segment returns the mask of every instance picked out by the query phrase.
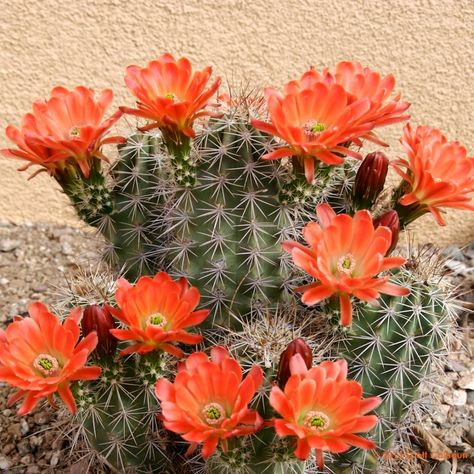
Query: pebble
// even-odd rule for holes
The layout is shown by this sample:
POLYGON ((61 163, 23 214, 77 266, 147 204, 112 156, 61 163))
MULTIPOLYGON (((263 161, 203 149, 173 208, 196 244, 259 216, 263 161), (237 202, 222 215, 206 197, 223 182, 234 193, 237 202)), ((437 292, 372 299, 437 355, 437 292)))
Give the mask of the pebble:
POLYGON ((33 465, 28 467, 26 473, 29 474, 40 474, 41 472, 40 468, 37 466, 33 465))
POLYGON ((446 404, 440 404, 440 405, 436 407, 436 408, 431 414, 431 416, 432 420, 441 425, 442 425, 446 422, 448 414, 451 408, 451 406, 446 404))
POLYGON ((39 425, 43 425, 48 423, 50 419, 49 414, 46 412, 39 412, 34 414, 34 420, 35 424, 39 425))
POLYGON ((462 389, 465 389, 474 390, 474 372, 471 372, 467 374, 462 376, 457 382, 458 387, 462 389))
POLYGON ((433 473, 434 474, 451 474, 451 463, 448 461, 443 461, 443 462, 439 464, 433 473))
POLYGON ((474 405, 474 390, 467 390, 467 403, 474 405))
POLYGON ((465 405, 467 401, 467 394, 465 390, 453 390, 452 392, 448 392, 444 394, 444 400, 448 405, 459 406, 465 405))
POLYGON ((50 461, 50 465, 53 467, 57 466, 59 462, 60 457, 60 453, 58 452, 54 452, 52 456, 50 461))
POLYGON ((474 425, 473 423, 469 431, 466 436, 466 438, 471 445, 472 446, 474 447, 474 425))
POLYGON ((9 426, 7 431, 12 435, 13 439, 20 439, 21 437, 21 427, 20 423, 13 423, 9 426))
POLYGON ((9 469, 11 465, 11 461, 6 457, 2 455, 0 455, 0 469, 5 470, 9 469))
POLYGON ((22 240, 8 239, 2 239, 4 240, 0 240, 0 251, 3 252, 10 252, 16 249, 22 244, 22 240))
POLYGON ((19 441, 16 446, 18 451, 20 454, 21 455, 25 455, 31 452, 31 447, 29 441, 26 439, 22 439, 24 440, 19 441))
POLYGON ((28 454, 28 455, 23 456, 20 460, 21 463, 25 465, 28 465, 32 463, 32 456, 28 454))
POLYGON ((27 434, 29 431, 29 426, 27 422, 23 417, 20 421, 20 425, 21 433, 23 436, 27 434))

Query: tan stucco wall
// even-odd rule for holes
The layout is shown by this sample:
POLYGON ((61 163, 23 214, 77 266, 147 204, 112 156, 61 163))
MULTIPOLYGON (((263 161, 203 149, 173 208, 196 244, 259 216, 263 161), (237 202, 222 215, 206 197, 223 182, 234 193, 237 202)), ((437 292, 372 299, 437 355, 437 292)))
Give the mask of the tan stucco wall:
MULTIPOLYGON (((414 123, 422 122, 441 128, 451 138, 457 138, 474 151, 473 111, 474 107, 474 2, 469 0, 124 0, 10 0, 2 3, 0 10, 0 79, 1 129, 11 122, 17 124, 34 99, 46 97, 53 85, 60 84, 71 86, 82 84, 96 88, 111 87, 116 91, 116 104, 133 102, 123 86, 123 69, 130 63, 143 64, 165 51, 190 57, 197 66, 213 64, 217 73, 227 76, 231 82, 250 81, 263 85, 279 85, 303 72, 310 64, 320 68, 343 59, 357 60, 386 73, 393 72, 404 97, 413 103, 411 112, 414 123)), ((51 179, 44 175, 27 182, 27 174, 14 171, 19 163, 1 159, 0 196, 0 218, 21 221, 25 220, 78 223, 51 179)), ((417 234, 425 241, 465 243, 474 240, 474 213, 453 212, 448 216, 450 227, 439 230, 429 217, 417 222, 417 234)), ((395 157, 399 149, 396 142, 402 127, 394 126, 380 133, 396 146, 390 151, 395 157)), ((1 134, 0 147, 6 146, 6 140, 1 134)))

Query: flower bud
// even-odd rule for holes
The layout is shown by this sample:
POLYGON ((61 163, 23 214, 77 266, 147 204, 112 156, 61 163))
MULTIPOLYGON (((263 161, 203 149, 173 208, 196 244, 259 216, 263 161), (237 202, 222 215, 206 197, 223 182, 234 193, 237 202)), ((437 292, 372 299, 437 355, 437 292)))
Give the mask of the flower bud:
POLYGON ((400 223, 398 214, 395 210, 391 210, 374 220, 374 229, 380 226, 384 226, 390 229, 392 233, 392 238, 391 245, 388 251, 387 250, 387 255, 391 253, 397 245, 399 235, 400 227, 400 223))
POLYGON ((114 355, 117 345, 117 340, 108 330, 116 328, 116 323, 106 306, 102 307, 98 305, 89 305, 85 308, 81 325, 82 327, 83 335, 86 336, 90 333, 96 331, 98 338, 98 343, 95 351, 99 356, 106 355, 114 355))
POLYGON ((312 351, 306 342, 302 338, 294 339, 281 354, 278 368, 277 379, 278 385, 283 389, 291 375, 290 366, 290 361, 293 356, 297 354, 300 354, 304 361, 308 369, 312 367, 312 351))
POLYGON ((381 152, 375 152, 367 155, 358 169, 355 180, 353 191, 353 201, 358 209, 367 209, 372 207, 380 193, 382 192, 388 171, 389 161, 385 154, 381 152))

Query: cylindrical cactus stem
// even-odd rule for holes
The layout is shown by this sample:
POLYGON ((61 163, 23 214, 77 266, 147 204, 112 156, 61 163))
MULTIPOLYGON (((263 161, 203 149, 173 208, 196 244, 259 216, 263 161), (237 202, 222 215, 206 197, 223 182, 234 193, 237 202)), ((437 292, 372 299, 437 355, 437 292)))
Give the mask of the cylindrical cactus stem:
POLYGON ((100 159, 95 159, 92 163, 89 176, 86 178, 81 174, 79 170, 73 167, 68 167, 57 179, 64 192, 69 198, 75 208, 78 215, 82 219, 88 224, 94 227, 98 227, 105 217, 111 214, 113 210, 113 203, 111 194, 106 184, 106 179, 103 172, 100 159))
MULTIPOLYGON (((351 376, 362 384, 366 396, 380 396, 384 401, 375 411, 380 420, 374 436, 379 449, 386 450, 391 448, 396 437, 396 428, 402 422, 410 407, 417 400, 420 384, 431 375, 433 358, 444 352, 450 329, 450 322, 452 315, 448 298, 440 289, 421 281, 413 283, 415 277, 406 270, 402 270, 396 277, 401 285, 410 286, 410 295, 398 297, 384 295, 380 300, 380 306, 361 304, 356 307, 352 326, 340 341, 337 352, 348 361, 351 376)), ((378 459, 371 454, 354 451, 340 457, 339 462, 361 464, 359 472, 371 473, 378 459)))
POLYGON ((109 262, 130 279, 135 279, 140 275, 152 273, 154 260, 154 248, 159 245, 160 237, 163 232, 159 227, 158 204, 166 198, 162 193, 165 176, 160 159, 160 149, 157 138, 149 134, 137 134, 130 137, 125 144, 119 146, 120 159, 116 162, 110 173, 114 182, 112 192, 114 207, 113 213, 104 220, 101 230, 109 242, 108 251, 109 262))
POLYGON ((116 360, 103 367, 103 374, 100 380, 81 384, 76 394, 79 408, 77 419, 81 433, 87 444, 105 464, 120 473, 133 469, 133 472, 152 472, 175 473, 174 469, 170 461, 170 455, 166 451, 166 439, 157 419, 158 403, 153 393, 153 386, 159 376, 160 364, 152 363, 145 359, 137 367, 133 358, 125 360, 116 360), (161 471, 152 471, 158 467, 161 471))

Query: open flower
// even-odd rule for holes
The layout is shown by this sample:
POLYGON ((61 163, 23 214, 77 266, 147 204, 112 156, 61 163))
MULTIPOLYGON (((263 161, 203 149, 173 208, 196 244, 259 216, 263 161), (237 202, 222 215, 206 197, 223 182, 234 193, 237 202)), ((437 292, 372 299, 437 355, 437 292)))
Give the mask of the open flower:
POLYGON ((358 435, 358 433, 369 432, 378 422, 376 415, 366 415, 381 403, 379 396, 362 399, 362 387, 357 381, 347 380, 347 362, 343 360, 322 362, 319 366, 308 369, 300 354, 296 354, 290 361, 291 375, 282 391, 277 385, 273 387, 270 396, 270 404, 281 417, 274 420, 275 432, 282 437, 293 436, 297 438, 296 458, 303 460, 307 459, 311 449, 315 449, 319 468, 323 468, 323 452, 341 453, 354 446, 364 449, 372 449, 376 447, 374 443, 358 435))
POLYGON ((368 211, 362 210, 355 213, 354 217, 345 214, 337 215, 328 204, 322 204, 317 207, 317 214, 321 224, 310 222, 304 228, 303 235, 310 247, 306 247, 296 242, 288 241, 283 243, 283 248, 291 253, 294 264, 319 281, 295 289, 303 293, 302 302, 308 305, 313 305, 334 295, 339 297, 341 312, 341 325, 350 326, 352 319, 351 295, 368 302, 376 303, 381 293, 400 296, 408 294, 409 290, 389 282, 389 276, 376 277, 380 272, 403 265, 406 260, 401 257, 385 257, 392 243, 391 230, 383 226, 374 229, 372 218, 368 211))
POLYGON ((124 112, 148 119, 152 122, 140 130, 148 130, 154 128, 168 128, 175 129, 189 137, 194 137, 193 123, 196 119, 210 113, 204 110, 209 100, 215 93, 221 82, 219 77, 207 90, 206 87, 212 72, 212 67, 207 67, 201 71, 193 72, 191 62, 185 57, 176 60, 169 54, 163 54, 159 59, 150 62, 146 67, 142 68, 132 65, 126 69, 125 83, 137 100, 137 109, 125 107, 121 108, 124 112))
POLYGON ((98 367, 85 367, 88 357, 97 344, 97 334, 91 333, 78 343, 80 334, 79 324, 82 314, 80 307, 73 310, 62 324, 40 301, 30 305, 29 310, 30 317, 22 318, 18 315, 5 331, 0 328, 0 379, 19 389, 8 401, 8 406, 23 398, 23 402, 18 412, 19 416, 30 413, 44 396, 54 405, 53 395, 57 393, 71 412, 75 414, 76 406, 70 387, 71 381, 84 380, 93 380, 99 377, 102 370, 98 367))
POLYGON ((410 103, 400 101, 400 95, 390 98, 396 83, 392 75, 383 77, 377 72, 353 62, 340 62, 332 73, 328 68, 321 73, 313 69, 308 71, 298 80, 291 81, 286 85, 282 94, 270 88, 265 91, 271 123, 255 120, 251 121, 254 127, 268 133, 279 137, 289 144, 285 147, 279 148, 266 155, 264 159, 276 159, 289 156, 293 156, 303 162, 308 182, 313 179, 315 163, 318 160, 331 165, 342 163, 344 154, 360 159, 360 154, 349 148, 351 142, 361 147, 363 138, 384 145, 373 133, 374 128, 406 120, 410 117, 405 113, 410 103))
POLYGON ((306 178, 310 183, 314 178, 315 167, 318 160, 327 164, 339 164, 343 162, 343 155, 348 155, 360 159, 361 155, 345 146, 348 142, 369 132, 372 124, 357 125, 357 121, 370 109, 370 103, 368 99, 363 99, 350 104, 348 95, 342 86, 335 84, 328 85, 320 81, 310 88, 291 92, 283 95, 272 89, 267 89, 265 93, 268 103, 268 108, 271 124, 258 120, 250 121, 254 127, 267 133, 277 136, 286 141, 288 145, 277 149, 263 156, 263 159, 272 160, 287 157, 295 157, 303 163, 306 178))
MULTIPOLYGON (((310 89, 320 82, 330 85, 335 84, 341 85, 348 94, 348 100, 350 104, 362 99, 369 99, 370 106, 366 113, 358 118, 358 123, 371 123, 371 129, 408 120, 409 116, 406 112, 411 104, 400 100, 400 94, 391 97, 395 86, 395 77, 390 74, 384 77, 380 73, 362 65, 356 62, 342 61, 335 66, 334 71, 325 68, 321 74, 313 68, 303 74, 299 81, 291 81, 285 88, 286 94, 298 90, 310 89)), ((379 144, 383 144, 370 131, 364 138, 379 144)))
POLYGON ((198 289, 190 286, 185 278, 181 278, 177 281, 173 281, 167 273, 161 272, 154 277, 141 277, 134 286, 122 278, 118 282, 115 297, 120 309, 109 307, 110 312, 128 327, 124 329, 111 329, 110 331, 117 339, 125 341, 135 341, 135 343, 121 351, 122 355, 133 353, 145 353, 157 350, 162 350, 178 357, 183 356, 183 351, 173 344, 177 342, 188 344, 196 344, 202 341, 202 336, 186 332, 185 328, 200 324, 209 315, 209 310, 193 311, 199 305, 200 295, 198 289))
POLYGON ((471 194, 474 190, 474 157, 468 157, 466 148, 456 141, 449 142, 439 130, 425 126, 418 126, 414 131, 408 123, 404 129, 404 135, 401 141, 407 152, 407 159, 402 159, 393 162, 394 168, 404 180, 402 185, 406 192, 399 201, 401 206, 396 207, 403 219, 408 212, 404 221, 405 225, 426 212, 431 212, 439 225, 446 225, 440 210, 444 208, 453 208, 469 210, 474 210, 474 206, 471 199, 471 194), (403 208, 408 205, 408 209, 403 208))
POLYGON ((214 347, 211 351, 211 360, 204 352, 196 352, 189 356, 179 370, 174 383, 162 378, 156 382, 156 395, 161 401, 162 417, 165 428, 179 434, 191 444, 188 454, 192 453, 199 443, 203 443, 202 454, 204 458, 211 457, 220 441, 223 450, 227 450, 227 439, 253 434, 263 426, 263 421, 257 411, 247 408, 250 402, 263 380, 263 372, 258 366, 254 366, 243 379, 242 369, 237 361, 231 357, 225 347, 214 347))
POLYGON ((78 166, 86 179, 89 175, 93 159, 108 159, 102 154, 101 147, 107 143, 119 143, 125 140, 121 137, 104 137, 111 127, 121 116, 122 112, 118 111, 104 121, 104 116, 113 99, 113 92, 109 89, 102 90, 98 100, 94 100, 94 91, 83 86, 79 86, 70 91, 63 87, 56 87, 52 90, 50 99, 46 101, 36 101, 33 105, 33 111, 24 115, 20 129, 10 125, 6 129, 7 137, 18 147, 0 150, 4 156, 30 161, 21 171, 32 165, 38 165, 53 175, 59 173, 71 164, 78 166))

